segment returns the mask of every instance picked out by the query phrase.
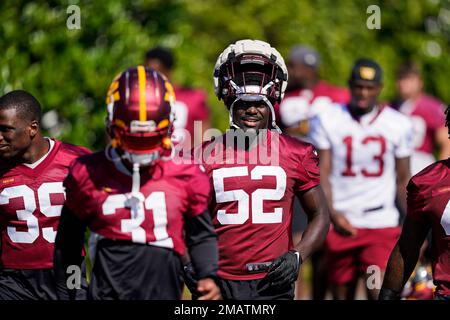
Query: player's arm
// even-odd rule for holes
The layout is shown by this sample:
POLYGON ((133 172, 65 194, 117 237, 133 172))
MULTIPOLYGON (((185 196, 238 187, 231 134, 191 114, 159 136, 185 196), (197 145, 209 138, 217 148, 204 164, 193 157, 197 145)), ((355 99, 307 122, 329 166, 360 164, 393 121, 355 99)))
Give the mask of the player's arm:
POLYGON ((418 259, 421 247, 430 229, 431 225, 425 210, 423 209, 430 198, 420 191, 424 189, 416 184, 413 177, 407 187, 407 214, 405 219, 400 237, 390 256, 386 270, 383 284, 380 292, 379 299, 383 300, 390 299, 399 299, 401 291, 414 269, 418 259))
POLYGON ((331 149, 323 149, 318 151, 320 160, 320 179, 322 188, 326 198, 326 202, 330 210, 330 217, 336 231, 344 235, 356 235, 356 230, 345 217, 343 214, 335 210, 334 209, 333 204, 332 189, 330 181, 330 177, 332 168, 332 153, 331 149))
POLYGON ((395 158, 396 174, 397 187, 396 192, 397 200, 401 210, 406 213, 406 190, 408 182, 411 177, 410 172, 410 157, 404 157, 402 158, 395 158))
POLYGON ((221 299, 220 290, 215 282, 217 276, 218 266, 218 253, 217 236, 213 227, 209 211, 205 210, 202 214, 186 218, 185 225, 185 235, 186 243, 193 268, 195 271, 195 278, 198 279, 196 286, 196 291, 200 296, 199 300, 216 300, 221 299))
POLYGON ((439 160, 443 160, 449 158, 450 156, 450 140, 448 137, 448 131, 446 127, 441 127, 436 130, 435 135, 435 140, 437 144, 439 147, 439 152, 438 156, 439 160))
POLYGON ((321 186, 319 185, 303 192, 299 197, 300 202, 308 218, 308 224, 299 243, 294 247, 297 252, 299 252, 301 260, 303 261, 309 257, 314 252, 319 249, 323 244, 327 235, 330 223, 330 216, 324 193, 321 186))
POLYGON ((424 219, 417 219, 406 216, 403 226, 402 232, 400 237, 390 256, 379 297, 380 300, 387 300, 400 299, 401 291, 411 275, 417 263, 421 247, 425 239, 430 228, 429 222, 424 219))
MULTIPOLYGON (((71 276, 67 272, 69 266, 78 266, 79 270, 81 271, 81 264, 83 260, 82 254, 82 250, 84 243, 84 237, 86 226, 73 214, 69 208, 65 205, 62 210, 55 243, 54 262, 54 270, 56 281, 57 291, 59 299, 64 300, 71 300, 75 299, 76 291, 78 289, 69 289, 67 285, 68 276, 71 276)), ((80 278, 79 283, 83 280, 80 278)), ((81 272, 77 274, 79 274, 81 278, 81 272)))

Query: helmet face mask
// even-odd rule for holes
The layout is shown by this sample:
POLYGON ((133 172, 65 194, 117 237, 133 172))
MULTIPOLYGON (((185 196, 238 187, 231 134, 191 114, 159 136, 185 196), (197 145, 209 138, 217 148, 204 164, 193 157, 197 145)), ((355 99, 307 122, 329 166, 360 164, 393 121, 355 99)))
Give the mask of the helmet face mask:
POLYGON ((114 138, 117 142, 117 146, 124 150, 132 153, 141 154, 150 153, 154 151, 163 148, 163 142, 164 138, 168 135, 168 128, 161 130, 153 132, 149 132, 145 133, 143 132, 133 133, 126 130, 121 129, 117 127, 113 127, 112 130, 113 130, 114 138))
POLYGON ((164 76, 153 70, 142 66, 126 70, 113 80, 107 96, 108 108, 108 116, 106 120, 107 130, 112 140, 112 146, 120 151, 129 162, 144 165, 150 164, 160 157, 164 150, 170 149, 170 136, 173 123, 172 104, 175 99, 172 86, 164 76))
POLYGON ((229 46, 222 52, 217 61, 214 72, 214 78, 215 92, 218 98, 223 100, 225 104, 230 111, 230 126, 237 127, 234 123, 232 113, 233 106, 238 100, 251 101, 262 101, 268 105, 272 113, 272 126, 279 130, 275 123, 275 115, 273 107, 273 103, 280 102, 283 97, 287 84, 288 75, 286 66, 282 57, 276 49, 271 47, 268 43, 257 40, 241 40, 229 46))

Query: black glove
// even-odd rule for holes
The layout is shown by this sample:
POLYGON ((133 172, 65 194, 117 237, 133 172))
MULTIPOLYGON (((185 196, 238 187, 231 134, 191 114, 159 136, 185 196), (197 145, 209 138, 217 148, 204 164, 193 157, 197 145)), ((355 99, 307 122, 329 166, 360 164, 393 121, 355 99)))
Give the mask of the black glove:
POLYGON ((399 292, 386 288, 382 287, 380 291, 378 300, 400 300, 401 297, 399 292))
POLYGON ((291 250, 279 257, 273 261, 265 278, 267 282, 269 282, 271 287, 277 287, 279 288, 286 287, 292 284, 297 280, 300 266, 302 261, 299 254, 297 258, 297 251, 291 250))
POLYGON ((185 283, 192 295, 197 295, 197 281, 195 273, 193 266, 191 262, 188 262, 187 264, 183 266, 183 278, 185 283))

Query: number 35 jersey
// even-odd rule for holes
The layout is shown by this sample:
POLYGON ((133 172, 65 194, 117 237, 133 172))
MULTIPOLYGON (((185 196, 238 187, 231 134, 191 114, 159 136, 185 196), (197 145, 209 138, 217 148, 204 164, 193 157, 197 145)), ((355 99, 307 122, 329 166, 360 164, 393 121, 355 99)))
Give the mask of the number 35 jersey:
POLYGON ((375 108, 369 113, 362 116, 359 121, 352 117, 347 106, 337 105, 332 105, 323 109, 311 121, 310 139, 318 150, 331 150, 332 158, 332 171, 330 177, 334 209, 343 213, 352 225, 359 228, 384 228, 398 225, 399 213, 395 205, 396 189, 396 176, 395 159, 409 157, 413 150, 413 137, 412 126, 409 120, 403 115, 389 107, 375 108))
POLYGON ((208 178, 198 165, 190 164, 177 164, 172 161, 158 161, 155 165, 141 169, 140 176, 140 192, 143 198, 139 205, 131 205, 130 194, 132 187, 132 177, 127 173, 126 169, 122 170, 106 157, 105 152, 100 152, 82 157, 75 161, 64 184, 66 188, 67 195, 66 206, 96 234, 109 239, 127 241, 140 244, 146 244, 171 249, 181 255, 185 253, 185 246, 183 233, 184 227, 184 219, 194 217, 204 212, 207 208, 210 190, 208 178))
POLYGON ((77 157, 89 153, 87 149, 60 142, 55 140, 53 147, 42 162, 35 167, 31 168, 23 164, 12 167, 2 163, 0 169, 0 210, 1 244, 1 264, 3 268, 14 269, 44 269, 53 267, 54 243, 61 210, 65 200, 65 192, 63 186, 63 181, 67 175, 70 163, 77 157))
POLYGON ((292 248, 291 226, 294 196, 320 184, 320 176, 317 154, 312 145, 270 130, 258 146, 247 151, 241 150, 231 144, 228 137, 232 130, 213 143, 208 142, 203 145, 201 162, 205 168, 214 191, 210 211, 213 215, 213 224, 218 235, 219 253, 219 276, 225 279, 238 280, 248 280, 262 278, 267 273, 248 273, 246 264, 272 261, 292 248))

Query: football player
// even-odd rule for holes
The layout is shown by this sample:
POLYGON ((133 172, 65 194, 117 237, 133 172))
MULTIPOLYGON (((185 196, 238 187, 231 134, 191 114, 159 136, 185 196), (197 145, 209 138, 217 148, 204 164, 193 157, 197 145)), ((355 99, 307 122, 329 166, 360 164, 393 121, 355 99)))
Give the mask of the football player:
POLYGON ((181 299, 180 280, 181 265, 180 258, 184 253, 187 245, 198 279, 197 292, 201 299, 220 299, 220 291, 215 282, 217 266, 217 241, 207 208, 210 189, 208 178, 199 166, 192 164, 178 165, 171 160, 170 145, 170 133, 172 125, 172 104, 174 100, 173 88, 164 76, 149 68, 138 66, 126 70, 114 79, 107 95, 108 110, 107 130, 112 139, 112 144, 103 151, 79 158, 72 166, 65 183, 67 198, 63 211, 56 244, 55 265, 59 281, 58 289, 64 299, 71 298, 72 291, 65 288, 64 270, 79 260, 86 225, 97 237, 92 275, 88 291, 88 299, 181 299))
MULTIPOLYGON (((387 300, 400 299, 402 289, 408 280, 416 265, 421 247, 430 229, 432 236, 431 246, 432 251, 431 258, 434 284, 436 285, 435 293, 435 299, 442 300, 450 300, 450 178, 450 159, 445 159, 430 165, 411 178, 407 188, 407 213, 400 238, 391 253, 379 298, 381 300, 387 300)), ((448 107, 446 113, 446 126, 450 128, 450 113, 448 107)))
POLYGON ((222 295, 225 299, 294 299, 294 283, 298 276, 300 266, 323 242, 329 226, 329 216, 322 190, 319 184, 318 158, 313 146, 280 133, 276 124, 273 105, 282 99, 286 87, 288 74, 283 58, 276 49, 262 41, 245 39, 230 45, 218 56, 214 71, 215 94, 223 101, 229 112, 230 128, 224 135, 203 144, 195 153, 197 160, 202 162, 211 180, 214 193, 212 197, 211 211, 219 245, 219 276, 222 295), (300 242, 293 243, 291 235, 292 205, 295 196, 299 197, 310 222, 300 242))
MULTIPOLYGON (((368 279, 374 270, 382 273, 385 269, 389 255, 400 233, 399 220, 399 211, 396 206, 396 197, 401 208, 406 208, 406 194, 405 189, 410 176, 409 159, 412 152, 412 126, 407 117, 391 108, 378 106, 377 98, 382 88, 382 69, 375 61, 367 59, 359 59, 353 67, 349 81, 351 100, 348 105, 333 105, 323 109, 312 119, 310 137, 319 150, 321 174, 321 182, 329 203, 333 225, 326 239, 326 255, 329 273, 329 279, 335 299, 353 299, 358 278, 363 275, 368 279)), ((371 284, 367 287, 368 299, 374 299, 378 296, 379 288, 371 284)))
POLYGON ((23 90, 16 90, 0 97, 0 230, 1 234, 0 289, 0 300, 57 300, 56 286, 53 270, 53 257, 55 237, 65 196, 63 181, 68 173, 69 164, 77 157, 89 153, 87 149, 44 137, 41 131, 41 106, 35 97, 23 90))
MULTIPOLYGON (((210 128, 209 119, 209 109, 206 103, 207 98, 206 93, 202 90, 174 85, 174 89, 176 100, 173 106, 175 119, 174 120, 174 129, 171 137, 174 143, 179 143, 188 144, 187 151, 202 142, 203 132, 210 128), (199 131, 195 132, 195 121, 201 122, 201 126, 199 131)), ((171 81, 175 64, 175 60, 171 51, 165 48, 159 47, 151 48, 146 54, 145 61, 145 65, 162 73, 171 81)))

